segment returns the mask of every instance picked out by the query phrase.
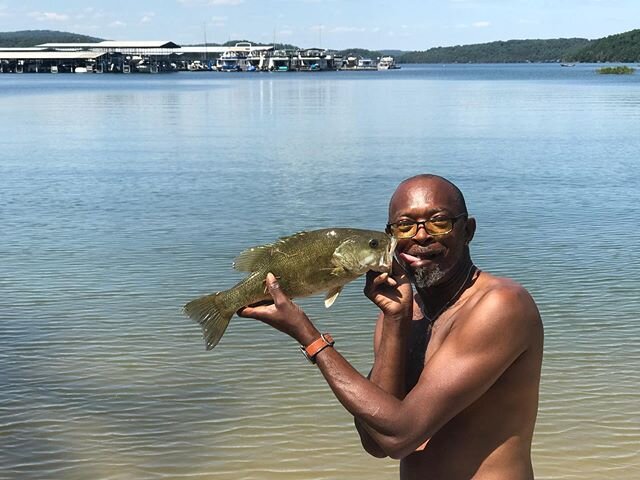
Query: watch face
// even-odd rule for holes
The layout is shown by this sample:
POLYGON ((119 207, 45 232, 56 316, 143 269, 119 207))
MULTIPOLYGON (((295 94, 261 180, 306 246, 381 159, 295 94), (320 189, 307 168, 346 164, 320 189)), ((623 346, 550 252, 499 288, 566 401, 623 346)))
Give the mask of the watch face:
POLYGON ((300 345, 302 346, 299 347, 302 353, 307 360, 308 361, 313 364, 315 364, 315 363, 314 359, 310 357, 306 350, 304 346, 300 345))

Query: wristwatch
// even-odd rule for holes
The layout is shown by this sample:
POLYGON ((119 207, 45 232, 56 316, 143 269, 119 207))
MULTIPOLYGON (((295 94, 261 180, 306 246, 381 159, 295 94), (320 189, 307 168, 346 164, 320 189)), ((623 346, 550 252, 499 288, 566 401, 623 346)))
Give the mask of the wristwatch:
POLYGON ((305 347, 301 345, 300 349, 305 357, 311 363, 315 365, 316 361, 315 357, 324 349, 328 347, 333 347, 335 342, 331 335, 327 333, 322 333, 320 337, 305 347))

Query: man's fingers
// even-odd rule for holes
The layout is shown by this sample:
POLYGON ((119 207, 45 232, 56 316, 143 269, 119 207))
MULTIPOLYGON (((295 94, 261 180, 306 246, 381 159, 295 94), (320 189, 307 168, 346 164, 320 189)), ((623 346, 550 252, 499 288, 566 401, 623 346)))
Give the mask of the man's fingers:
POLYGON ((381 273, 373 271, 368 271, 366 275, 366 282, 364 290, 365 295, 370 296, 379 289, 381 285, 387 284, 395 287, 395 281, 390 277, 388 273, 381 273))
POLYGON ((281 289, 278 281, 276 277, 270 272, 266 275, 266 282, 267 288, 276 306, 281 306, 285 302, 289 300, 288 298, 281 289))

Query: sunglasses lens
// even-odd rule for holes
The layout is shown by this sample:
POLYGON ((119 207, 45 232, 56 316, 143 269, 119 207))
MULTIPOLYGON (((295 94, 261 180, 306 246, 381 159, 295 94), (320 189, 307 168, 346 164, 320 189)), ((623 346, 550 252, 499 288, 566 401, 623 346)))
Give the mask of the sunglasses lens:
POLYGON ((393 226, 392 231, 393 235, 398 238, 410 238, 414 236, 416 232, 417 228, 417 224, 413 223, 398 223, 393 226))
POLYGON ((433 235, 442 235, 448 233, 452 230, 453 225, 453 221, 450 219, 434 219, 427 222, 426 227, 428 232, 433 235))

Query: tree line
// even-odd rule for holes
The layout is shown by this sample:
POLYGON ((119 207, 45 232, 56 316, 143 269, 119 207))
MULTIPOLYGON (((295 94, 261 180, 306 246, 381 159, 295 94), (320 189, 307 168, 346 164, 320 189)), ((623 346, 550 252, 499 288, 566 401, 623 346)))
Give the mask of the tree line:
MULTIPOLYGON (((593 40, 581 38, 566 38, 542 40, 513 40, 447 47, 437 47, 422 51, 403 52, 396 50, 372 50, 361 48, 344 49, 336 53, 343 55, 356 55, 374 59, 390 54, 396 57, 398 63, 510 63, 535 62, 640 62, 640 29, 593 40)), ((103 41, 99 38, 66 32, 47 30, 29 30, 14 32, 0 32, 0 47, 30 47, 45 43, 85 43, 103 41)), ((289 44, 278 44, 276 48, 295 50, 297 46, 289 44)), ((239 42, 235 40, 221 44, 227 46, 239 42)), ((213 46, 220 44, 208 43, 213 46)))

